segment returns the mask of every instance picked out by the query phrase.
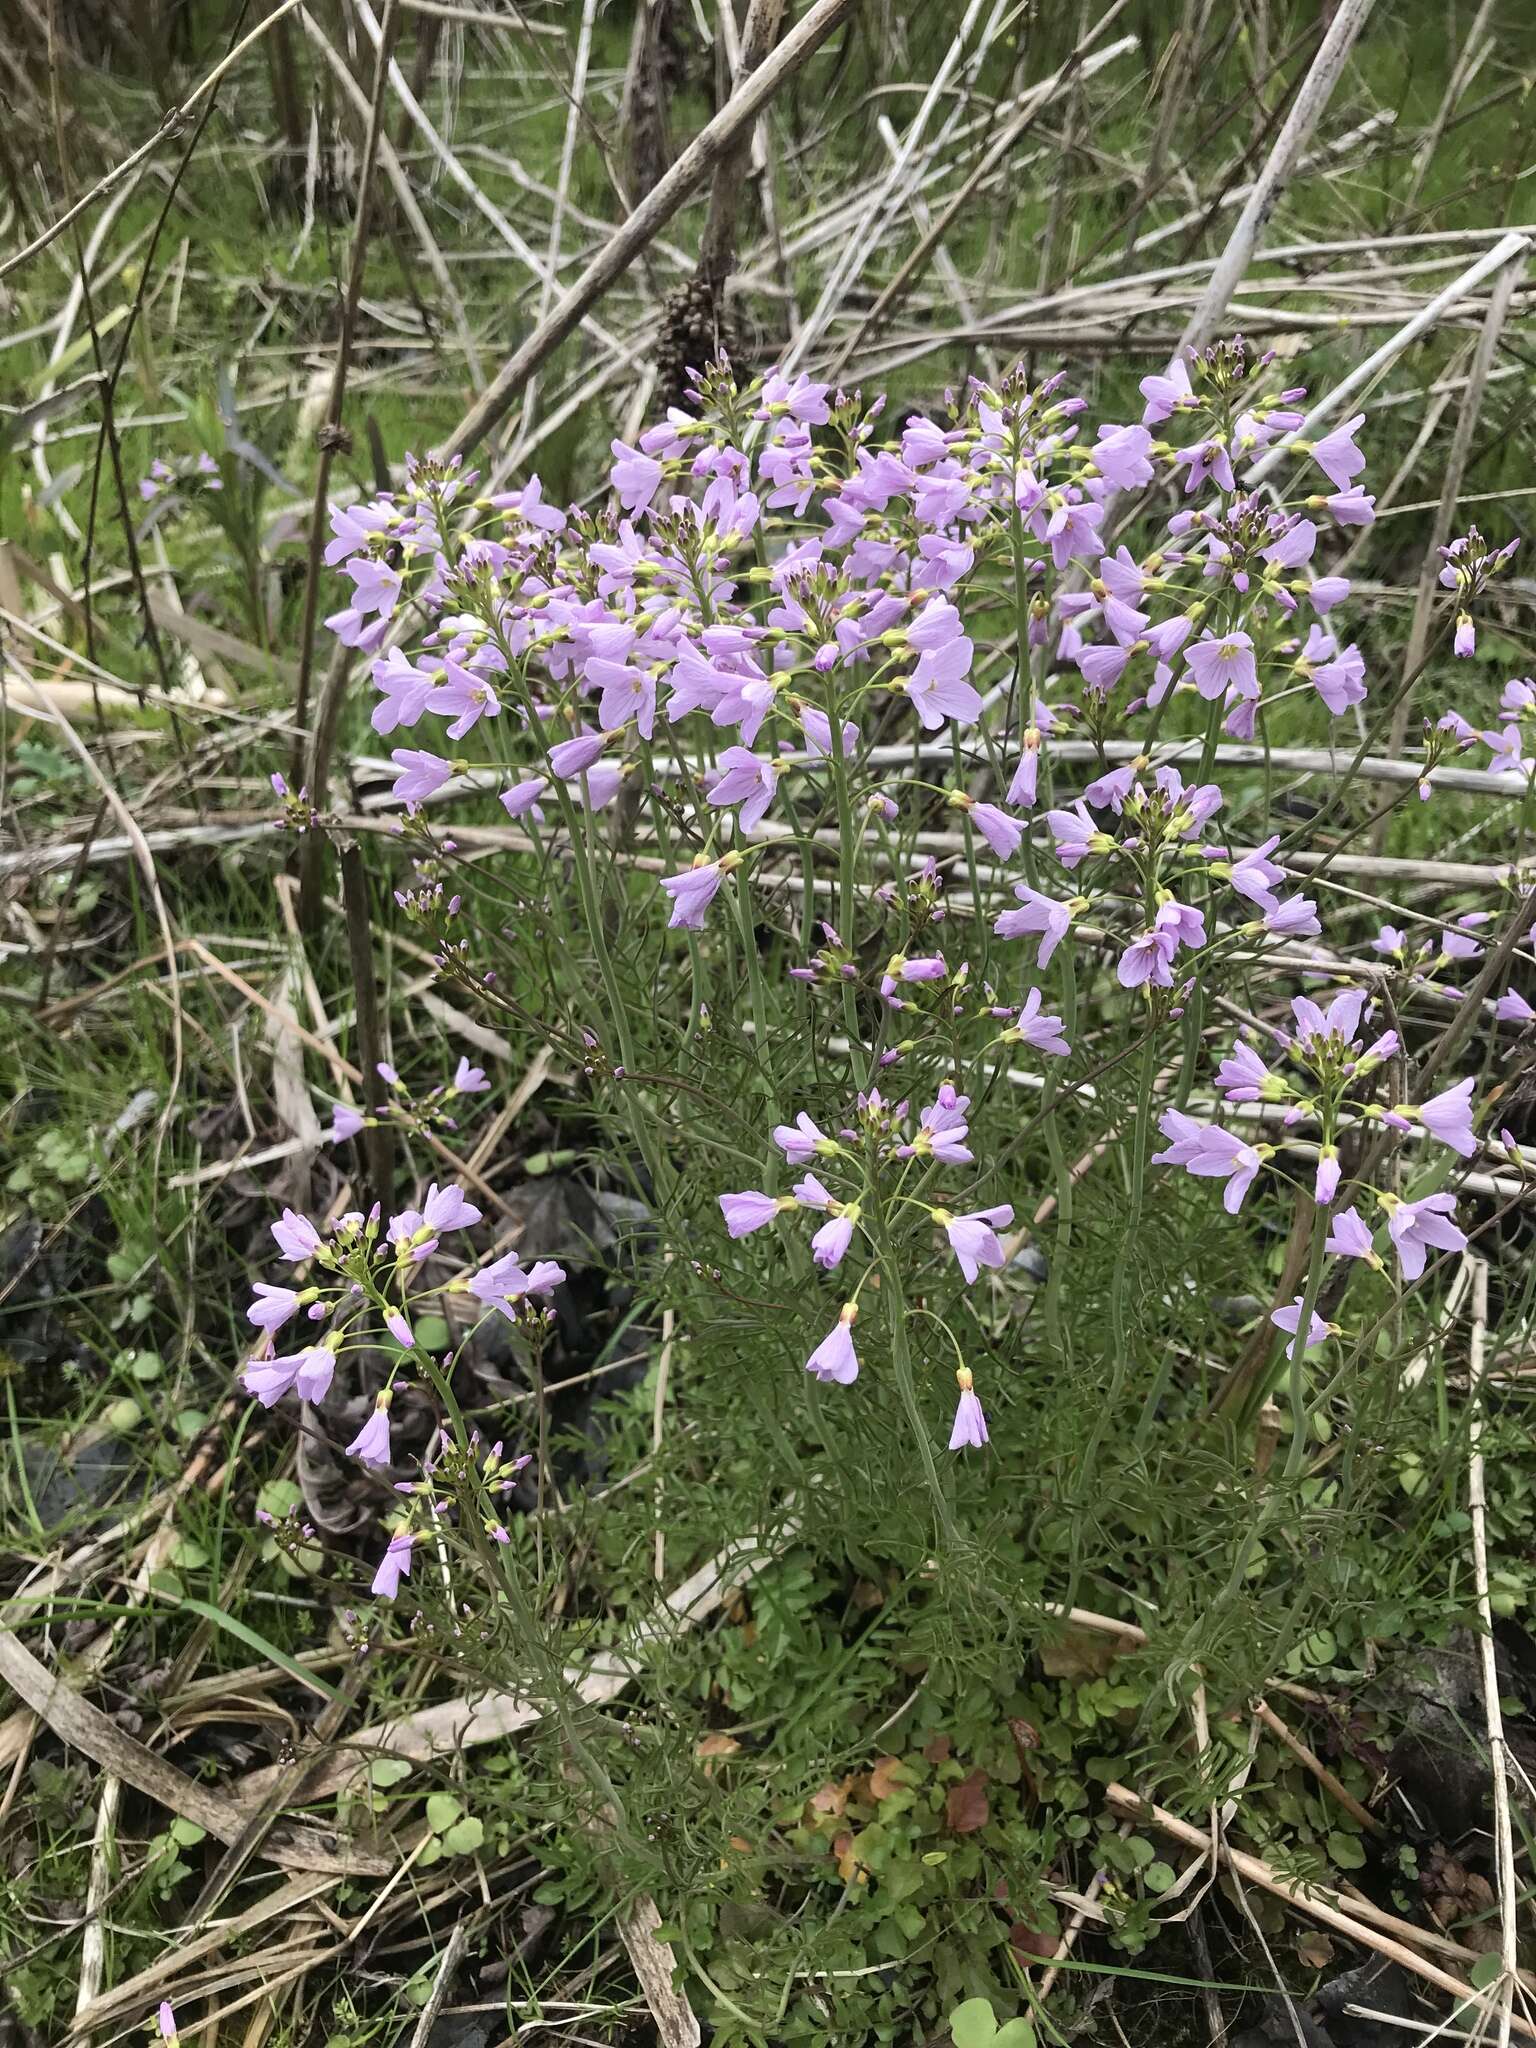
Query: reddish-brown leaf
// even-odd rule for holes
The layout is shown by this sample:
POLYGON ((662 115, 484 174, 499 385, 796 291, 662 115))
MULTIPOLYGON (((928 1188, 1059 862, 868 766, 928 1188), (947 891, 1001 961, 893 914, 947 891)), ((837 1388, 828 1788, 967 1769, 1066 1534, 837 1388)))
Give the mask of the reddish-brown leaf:
POLYGON ((894 1756, 885 1756, 878 1759, 869 1776, 871 1796, 878 1801, 889 1797, 903 1786, 906 1781, 902 1759, 894 1756))
POLYGON ((978 1831, 987 1825, 990 1815, 986 1790, 988 1779, 985 1771, 977 1767, 963 1780, 949 1789, 946 1799, 946 1822, 952 1833, 963 1834, 978 1831))

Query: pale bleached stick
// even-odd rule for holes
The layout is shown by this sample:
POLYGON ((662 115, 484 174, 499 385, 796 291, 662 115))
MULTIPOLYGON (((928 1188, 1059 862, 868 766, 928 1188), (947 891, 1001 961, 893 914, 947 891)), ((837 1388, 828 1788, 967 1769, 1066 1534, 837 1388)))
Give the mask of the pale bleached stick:
POLYGON ((467 453, 500 421, 537 367, 573 331, 585 313, 653 239, 703 181, 718 158, 850 11, 854 0, 817 0, 771 55, 740 87, 624 222, 564 296, 500 370, 485 393, 460 421, 439 451, 446 457, 467 453))
MULTIPOLYGON (((1418 1949, 1475 1963, 1476 1954, 1438 1934, 1397 1918, 1364 1899, 1348 1898, 1315 1881, 1294 1882, 1281 1876, 1260 1858, 1223 1843, 1220 1856, 1243 1880, 1253 1883, 1359 1945, 1380 1952, 1490 2019, 1498 2017, 1486 1995, 1429 1961, 1418 1949)), ((1194 1849, 1205 1849, 1207 1839, 1199 1830, 1117 1782, 1106 1786, 1105 1800, 1116 1816, 1130 1817, 1194 1849)), ((1524 2028, 1529 2039, 1536 2040, 1536 2029, 1524 2028)))
POLYGON ((1403 216, 1410 216, 1417 206, 1424 179, 1455 107, 1494 46, 1493 40, 1485 40, 1487 24, 1493 9, 1493 0, 1481 0, 1481 4, 1469 30, 1457 37, 1458 55, 1435 116, 1423 137, 1415 155, 1409 189, 1401 203, 1403 216))
POLYGON ((200 80, 180 105, 167 109, 156 132, 99 180, 95 185, 24 247, 0 263, 0 279, 44 249, 154 152, 160 142, 185 131, 187 113, 239 62, 249 48, 299 5, 299 0, 277 0, 269 13, 200 80))
POLYGON ((1248 468, 1242 482, 1250 489, 1269 475, 1287 456, 1295 453, 1294 441, 1315 438, 1317 427, 1346 409, 1353 397, 1369 385, 1375 376, 1488 277, 1529 252, 1532 240, 1525 232, 1511 231, 1483 253, 1470 267, 1431 300, 1311 409, 1298 432, 1275 445, 1248 468))
POLYGON ((960 62, 968 40, 982 11, 982 0, 971 0, 902 140, 898 154, 862 210, 860 225, 847 237, 829 271, 817 301, 785 355, 783 369, 791 374, 821 335, 833 311, 841 301, 851 278, 879 244, 908 164, 918 146, 934 110, 960 62))
MULTIPOLYGON (((441 136, 409 86, 393 57, 389 66, 389 81, 402 106, 445 171, 533 277, 546 282, 549 274, 545 263, 470 175, 454 151, 441 136)), ((375 51, 381 47, 382 31, 366 0, 352 0, 357 17, 375 51)), ((608 352, 624 357, 625 347, 595 320, 582 315, 580 323, 608 352)))
POLYGON ((75 2016, 77 2023, 82 2012, 93 2003, 100 1990, 105 1962, 105 1929, 103 1916, 111 1887, 111 1860, 123 1780, 109 1770, 102 1775, 98 1798, 85 1905, 87 1919, 82 1937, 75 2016))
POLYGON ((927 227, 917 245, 881 293, 844 350, 839 362, 845 362, 870 330, 877 327, 940 242, 965 203, 1010 154, 1068 78, 1079 74, 1084 80, 1140 46, 1135 35, 1124 36, 1103 51, 1087 54, 1123 9, 1128 0, 1113 0, 1113 4, 1055 72, 1022 94, 1007 123, 950 200, 927 227))
MULTIPOLYGON (((427 1706, 393 1720, 374 1724, 354 1733, 306 1784, 305 1802, 330 1797, 366 1771, 369 1757, 380 1752, 406 1756, 420 1761, 509 1736, 543 1718, 543 1707, 522 1693, 488 1691, 427 1706)), ((745 1586, 771 1565, 796 1534, 790 1523, 772 1545, 753 1535, 733 1544, 678 1585, 655 1612, 638 1625, 625 1646, 598 1652, 584 1668, 567 1670, 567 1681, 585 1704, 602 1705, 619 1696, 640 1673, 647 1648, 677 1631, 695 1627, 718 1610, 731 1590, 745 1586)), ((260 1801, 282 1766, 272 1766, 250 1773, 233 1788, 233 1796, 244 1809, 260 1801)))
POLYGON ((591 51, 597 0, 583 0, 577 38, 568 106, 538 310, 540 321, 547 315, 551 297, 557 287, 561 260, 564 223, 591 51))
MULTIPOLYGON (((469 326, 466 309, 388 134, 381 133, 378 139, 378 161, 388 179, 404 217, 414 233, 454 325, 473 387, 478 391, 484 385, 484 375, 469 326)), ((299 8, 300 26, 323 58, 364 123, 369 115, 369 101, 344 61, 307 8, 299 8)))
POLYGON ((1252 189, 1213 272, 1204 295, 1190 317, 1181 339, 1180 353, 1205 346, 1230 297, 1250 267, 1261 234, 1282 195, 1302 153, 1331 98, 1355 42, 1375 0, 1342 0, 1263 168, 1252 189))
MULTIPOLYGON (((1424 552, 1401 674, 1402 685, 1419 669, 1426 651, 1440 563, 1439 551, 1450 539, 1460 492, 1493 361, 1516 288, 1526 271, 1523 255, 1508 262, 1496 280, 1471 362, 1467 385, 1444 464, 1442 488, 1429 547, 1424 552)), ((1412 707, 1412 693, 1405 690, 1393 713, 1388 744, 1389 755, 1399 756, 1405 744, 1412 707)), ((1373 834, 1372 844, 1381 845, 1388 821, 1383 818, 1373 834)))

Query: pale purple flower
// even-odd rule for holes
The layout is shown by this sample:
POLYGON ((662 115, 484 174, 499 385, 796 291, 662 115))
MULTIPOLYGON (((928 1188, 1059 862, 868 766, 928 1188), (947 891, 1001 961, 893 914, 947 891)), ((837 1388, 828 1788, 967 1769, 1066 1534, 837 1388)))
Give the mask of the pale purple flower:
POLYGON ((1355 1041, 1366 999, 1366 991, 1359 989, 1345 989, 1333 997, 1325 1013, 1310 997, 1294 997, 1291 1006, 1298 1037, 1304 1040, 1335 1041, 1339 1044, 1350 1045, 1355 1041))
POLYGON ((1296 896, 1280 902, 1264 916, 1263 925, 1266 932, 1280 937, 1316 937, 1321 935, 1321 926, 1315 902, 1303 896, 1296 896))
POLYGON ((1274 835, 1259 846, 1241 855, 1233 864, 1229 879, 1232 887, 1241 895, 1267 911, 1277 909, 1277 899, 1273 892, 1273 885, 1285 879, 1285 870, 1267 858, 1279 845, 1279 835, 1274 835))
MULTIPOLYGON (((1290 1305, 1272 1311, 1270 1319, 1273 1325, 1294 1337, 1298 1334, 1305 1299, 1298 1294, 1290 1305)), ((1310 1350, 1325 1342, 1332 1332, 1329 1325, 1313 1310, 1310 1319, 1304 1349, 1310 1350)))
POLYGON ((299 1293, 287 1288, 256 1282, 255 1289, 256 1298, 247 1309, 247 1319, 255 1326, 270 1333, 284 1326, 301 1306, 299 1293))
MULTIPOLYGON (((817 757, 829 757, 832 752, 831 722, 828 713, 806 702, 799 707, 798 716, 805 738, 807 751, 817 757)), ((841 722, 842 740, 842 751, 845 758, 852 757, 858 742, 858 727, 853 721, 845 720, 841 722)))
POLYGON ((341 564, 343 573, 353 578, 354 588, 351 610, 363 616, 376 612, 381 619, 386 619, 392 614, 403 584, 403 574, 380 558, 358 556, 341 564))
POLYGON ((1333 1216, 1325 1247, 1326 1251, 1337 1256, 1360 1258, 1378 1267, 1381 1263, 1374 1250, 1371 1232, 1353 1206, 1345 1206, 1333 1216))
POLYGON ((1282 569, 1300 568, 1310 561, 1315 550, 1318 528, 1313 520, 1297 515, 1276 541, 1260 550, 1263 559, 1282 569))
POLYGON ((583 733, 553 745, 549 754, 550 764, 556 776, 563 780, 572 779, 582 774, 596 762, 608 743, 609 734, 603 733, 583 733))
POLYGON ((1006 939, 1039 934, 1042 939, 1036 963, 1042 968, 1046 967, 1057 946, 1069 931, 1074 912, 1072 904, 1059 901, 1031 888, 1024 883, 1014 884, 1014 892, 1022 907, 1000 913, 993 926, 995 934, 1006 939))
POLYGON ((345 1449, 346 1453, 365 1465, 386 1468, 391 1463, 391 1444, 389 1410, 391 1395, 387 1389, 377 1399, 374 1410, 345 1449))
POLYGON ((1464 1157, 1474 1157, 1478 1149, 1472 1123, 1472 1099, 1474 1080, 1469 1077, 1418 1106, 1417 1118, 1435 1138, 1464 1157))
POLYGON ((795 1125, 777 1125, 772 1134, 773 1140, 783 1153, 787 1163, 792 1166, 804 1165, 817 1155, 818 1150, 832 1143, 805 1112, 797 1114, 795 1125))
POLYGON ((778 778, 774 762, 741 746, 730 746, 721 753, 719 764, 722 772, 707 793, 707 802, 714 807, 739 805, 739 824, 749 831, 761 821, 777 790, 778 778))
POLYGON ((1070 1055, 1071 1048, 1063 1035, 1063 1019, 1057 1014, 1042 1014, 1043 997, 1040 990, 1035 988, 1030 990, 1013 1023, 1003 1036, 1011 1042, 1024 1043, 1053 1056, 1064 1057, 1070 1055))
POLYGON ((415 1536, 411 1530, 401 1529, 392 1536, 371 1583, 371 1591, 380 1598, 391 1599, 396 1597, 402 1579, 410 1574, 415 1536))
POLYGON ((1132 649, 1123 645, 1099 645, 1081 646, 1073 656, 1080 671, 1089 685, 1098 693, 1106 695, 1115 687, 1131 659, 1132 649))
POLYGON ((1051 551, 1053 564, 1058 571, 1064 570, 1074 556, 1093 556, 1102 547, 1101 528, 1105 510, 1101 504, 1059 499, 1046 522, 1045 537, 1051 551))
POLYGON ((263 1406, 271 1409, 287 1392, 296 1391, 303 1400, 314 1402, 322 1401, 329 1389, 334 1372, 335 1353, 323 1343, 292 1355, 267 1359, 254 1358, 248 1361, 241 1375, 244 1388, 263 1406))
POLYGON ((447 729, 450 739, 461 739, 484 717, 500 717, 501 703, 493 685, 486 675, 446 656, 443 663, 443 679, 434 689, 427 708, 452 720, 447 729))
POLYGON ((338 1103, 333 1107, 330 1142, 337 1144, 345 1142, 356 1136, 367 1124, 367 1118, 350 1105, 338 1103))
POLYGON ((537 822, 542 822, 543 813, 538 801, 549 787, 548 779, 541 775, 523 780, 501 794, 500 800, 509 817, 515 820, 531 814, 537 822))
POLYGON ((841 1262, 851 1242, 857 1219, 857 1205, 849 1205, 837 1216, 831 1217, 817 1230, 811 1241, 812 1257, 817 1266, 827 1271, 835 1270, 841 1262))
POLYGON ((1100 426, 1098 439, 1091 451, 1093 465, 1113 490, 1133 489, 1152 481, 1154 472, 1149 456, 1152 438, 1144 425, 1100 426))
POLYGON ((1027 809, 1032 808, 1037 800, 1040 759, 1040 739, 1038 731, 1025 734, 1025 744, 1006 792, 1007 803, 1027 809))
POLYGON ((164 2000, 159 2005, 157 2017, 158 2032, 163 2041, 174 2044, 178 2038, 174 2009, 170 2001, 164 2000))
POLYGON ((812 1352, 806 1363, 806 1369, 824 1383, 851 1384, 858 1376, 859 1366, 851 1334, 851 1323, 856 1312, 852 1304, 845 1304, 837 1322, 812 1352))
POLYGON ((995 855, 1004 860, 1011 859, 1017 852, 1022 842, 1024 830, 1023 824, 998 807, 984 802, 973 802, 967 808, 969 817, 985 838, 995 855))
POLYGON ((513 1304, 531 1296, 546 1297, 567 1278, 565 1272, 555 1261, 541 1260, 525 1271, 516 1253, 508 1253, 471 1276, 466 1284, 468 1290, 476 1299, 499 1308, 511 1318, 513 1304))
POLYGON ((433 795, 450 780, 454 772, 453 763, 427 751, 412 749, 394 749, 390 756, 398 771, 391 794, 413 807, 433 795))
POLYGON ((1208 1127, 1185 1113, 1170 1108, 1159 1118, 1159 1129, 1169 1141, 1168 1150, 1152 1155, 1151 1163, 1187 1167, 1199 1150, 1208 1127))
POLYGON ((436 677, 431 671, 413 664, 399 648, 393 648, 372 666, 372 680, 382 696, 371 712, 371 725, 383 736, 399 727, 413 727, 424 713, 436 684, 436 677))
POLYGON ((1309 670, 1309 678, 1330 712, 1337 717, 1351 707, 1365 700, 1365 664, 1357 646, 1353 643, 1332 658, 1309 670))
POLYGON ((982 698, 968 680, 973 652, 971 640, 959 637, 936 652, 921 654, 913 676, 903 685, 924 728, 933 732, 941 728, 947 718, 968 726, 981 714, 982 698))
POLYGON ((660 886, 672 899, 672 910, 667 927, 694 930, 703 928, 707 912, 724 878, 724 872, 717 861, 697 865, 660 880, 660 886))
POLYGON ((935 1211, 935 1219, 941 1223, 967 1284, 974 1283, 982 1266, 1000 1270, 1005 1262, 1005 1253, 996 1231, 1012 1224, 1014 1217, 1013 1205, 1004 1204, 957 1217, 944 1210, 935 1211))
POLYGON ((1187 471, 1184 488, 1186 494, 1192 493, 1208 482, 1214 482, 1219 490, 1230 491, 1235 488, 1235 479, 1225 438, 1213 435, 1176 452, 1173 463, 1187 471))
POLYGON ((1183 904, 1171 898, 1160 905, 1155 920, 1156 928, 1172 937, 1176 946, 1196 951, 1206 944, 1206 933, 1203 912, 1194 906, 1183 904))
POLYGON ((1051 810, 1047 812, 1047 823, 1055 841, 1057 858, 1065 868, 1073 869, 1092 853, 1107 850, 1113 843, 1099 829, 1080 800, 1071 810, 1051 810))
POLYGON ((320 1251, 322 1241, 318 1232, 309 1220, 291 1209, 285 1208, 280 1219, 269 1227, 282 1255, 297 1265, 320 1251))
POLYGON ((1251 1045, 1239 1038, 1216 1070, 1215 1084, 1231 1102, 1252 1102, 1282 1096, 1285 1092, 1284 1084, 1268 1068, 1251 1045))
POLYGON ((1498 1021, 1524 1024, 1536 1021, 1536 1009, 1517 991, 1511 988, 1498 998, 1496 1005, 1496 1016, 1498 1021))
POLYGON ((650 504, 661 484, 664 469, 659 461, 615 439, 611 443, 611 450, 615 458, 610 474, 611 484, 625 512, 633 516, 643 512, 650 504))
POLYGON ((1172 1141, 1167 1152, 1153 1156, 1153 1163, 1181 1164, 1191 1175, 1226 1179, 1227 1184, 1223 1192, 1223 1205, 1229 1214, 1239 1213, 1246 1195, 1263 1164, 1263 1153, 1234 1134, 1218 1126, 1202 1125, 1178 1112, 1169 1110, 1160 1118, 1159 1129, 1172 1141))
POLYGON ((720 1195, 717 1199, 730 1237, 737 1240, 763 1227, 774 1219, 779 1211, 778 1199, 756 1189, 720 1195))
POLYGON ((1337 1196, 1341 1175, 1341 1166, 1337 1155, 1332 1148, 1324 1147, 1320 1155, 1315 1175, 1314 1200, 1318 1207, 1328 1208, 1337 1196))
POLYGON ((1336 521, 1343 525, 1364 527, 1373 524, 1376 517, 1374 496, 1355 489, 1347 489, 1326 499, 1326 506, 1336 521))
POLYGON ((601 692, 597 715, 605 731, 618 730, 632 717, 642 738, 649 740, 653 736, 656 705, 656 679, 650 670, 637 668, 627 663, 595 658, 586 663, 586 676, 601 692))
POLYGON ((988 1441, 988 1431, 982 1406, 973 1389, 971 1372, 966 1367, 956 1372, 960 1390, 948 1446, 950 1450, 984 1447, 988 1441))
POLYGON ((1169 365, 1165 375, 1150 375, 1140 380, 1139 388, 1146 402, 1143 414, 1143 422, 1150 425, 1167 420, 1174 412, 1192 410, 1195 404, 1188 368, 1182 357, 1176 357, 1169 365))
POLYGON ((963 1143, 969 1131, 966 1120, 970 1097, 957 1094, 951 1082, 945 1082, 940 1087, 936 1101, 921 1112, 919 1134, 911 1150, 920 1156, 926 1153, 946 1164, 971 1164, 974 1156, 963 1143))
POLYGON ((1365 459, 1353 437, 1364 422, 1365 415, 1361 413, 1353 417, 1310 447, 1312 458, 1328 477, 1336 492, 1346 492, 1365 466, 1365 459))
POLYGON ((1231 630, 1218 638, 1208 632, 1186 649, 1186 661, 1193 676, 1198 693, 1207 700, 1214 700, 1230 690, 1244 697, 1257 697, 1259 687, 1252 640, 1245 631, 1231 630))
POLYGON ((1476 642, 1475 624, 1471 615, 1463 611, 1458 614, 1455 625, 1453 644, 1453 654, 1458 657, 1469 657, 1475 652, 1476 642))
POLYGON ((1120 956, 1116 969, 1118 982, 1128 990, 1149 985, 1167 987, 1172 986, 1172 963, 1177 950, 1177 941, 1172 932, 1154 926, 1131 941, 1120 956))
POLYGON ((1436 1193, 1414 1202, 1395 1200, 1389 1208, 1388 1231, 1398 1255, 1404 1280, 1414 1281, 1421 1277, 1425 1268, 1428 1249, 1455 1251, 1466 1249, 1468 1239, 1454 1221, 1455 1198, 1447 1193, 1436 1193))
POLYGON ((421 1209, 422 1224, 438 1235, 446 1231, 468 1228, 481 1220, 481 1211, 468 1201, 463 1192, 455 1183, 441 1186, 431 1183, 421 1209))
POLYGON ((1107 771, 1088 785, 1084 792, 1084 802, 1096 808, 1112 808, 1117 815, 1122 812, 1124 803, 1135 786, 1142 764, 1134 760, 1118 768, 1107 771))
POLYGON ((470 1094, 489 1091, 490 1084, 483 1070, 471 1064, 467 1058, 460 1056, 451 1086, 453 1091, 460 1094, 470 1094))

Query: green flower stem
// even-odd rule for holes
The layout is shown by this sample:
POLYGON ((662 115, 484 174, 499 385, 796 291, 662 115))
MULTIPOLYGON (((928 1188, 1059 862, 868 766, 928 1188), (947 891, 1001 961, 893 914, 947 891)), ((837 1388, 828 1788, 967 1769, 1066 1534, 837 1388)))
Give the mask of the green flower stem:
MULTIPOLYGON (((1042 1112, 1045 1137, 1050 1154, 1055 1186, 1055 1229, 1046 1286, 1044 1310, 1047 1333, 1056 1351, 1063 1351, 1063 1332, 1060 1310, 1061 1275, 1071 1250, 1075 1192, 1070 1163, 1066 1156, 1056 1111, 1060 1082, 1059 1067, 1053 1066, 1047 1076, 1042 1112)), ((1077 1006, 1074 946, 1069 934, 1059 949, 1062 971, 1061 1015, 1064 1035, 1070 1045, 1075 1033, 1077 1006)))
POLYGON ((732 875, 748 982, 756 1045, 756 1080, 763 1093, 771 1097, 776 1089, 769 1031, 767 993, 756 939, 747 868, 741 868, 732 875))
POLYGON ((1326 1259, 1326 1240, 1329 1223, 1328 1210, 1318 1206, 1313 1221, 1309 1270, 1297 1329, 1287 1355, 1287 1376, 1292 1434, 1285 1469, 1286 1482, 1291 1484, 1299 1475, 1310 1432, 1310 1415, 1307 1403, 1305 1363, 1308 1333, 1321 1288, 1326 1259))
POLYGON ((883 1282, 882 1289, 890 1321, 892 1365, 902 1399, 922 1461, 940 1530, 946 1538, 953 1538, 957 1532, 934 1455, 928 1426, 919 1403, 906 1325, 909 1314, 897 1259, 895 1259, 883 1216, 871 1219, 883 1282))

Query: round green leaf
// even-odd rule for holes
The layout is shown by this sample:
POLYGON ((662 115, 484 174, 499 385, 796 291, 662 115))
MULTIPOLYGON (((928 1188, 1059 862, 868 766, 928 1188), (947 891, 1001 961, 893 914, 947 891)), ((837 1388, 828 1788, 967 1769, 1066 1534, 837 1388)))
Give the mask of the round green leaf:
POLYGON ((426 1805, 426 1815, 429 1826, 434 1833, 441 1834, 458 1820, 462 1812, 462 1804, 455 1794, 444 1792, 438 1792, 429 1796, 426 1805))
POLYGON ((997 2024, 989 1999, 977 1997, 966 2001, 950 2016, 950 2025, 954 2048, 992 2048, 998 2034, 997 2024))

